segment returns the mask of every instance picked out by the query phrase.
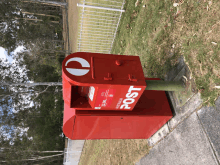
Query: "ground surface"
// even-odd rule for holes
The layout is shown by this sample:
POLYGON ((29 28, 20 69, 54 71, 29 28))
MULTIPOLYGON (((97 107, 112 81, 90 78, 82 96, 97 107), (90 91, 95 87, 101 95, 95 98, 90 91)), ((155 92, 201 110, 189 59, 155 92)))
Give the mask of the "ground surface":
MULTIPOLYGON (((145 139, 136 139, 132 140, 86 140, 84 146, 79 165, 101 165, 105 164, 108 165, 113 165, 124 164, 129 165, 133 164, 143 157, 144 155, 148 153, 149 150, 147 144, 147 140, 145 139)), ((70 0, 68 0, 68 11, 64 10, 63 15, 64 15, 64 19, 66 18, 68 19, 68 23, 64 20, 64 29, 63 33, 65 44, 65 48, 71 53, 76 52, 77 32, 78 25, 77 27, 78 17, 78 9, 76 5, 80 1, 78 0, 74 1, 70 0), (68 16, 65 14, 68 13, 68 16)))
POLYGON ((85 143, 79 165, 104 165, 102 164, 109 165, 132 165, 140 159, 146 154, 148 153, 147 139, 143 139, 137 140, 138 139, 133 139, 131 140, 86 140, 85 143))
MULTIPOLYGON (((196 85, 199 91, 202 95, 206 103, 213 104, 220 92, 214 86, 220 86, 220 55, 219 57, 220 49, 220 21, 220 3, 218 0, 206 1, 208 0, 193 1, 189 0, 181 1, 178 8, 173 5, 175 1, 167 1, 145 0, 137 3, 137 7, 135 7, 136 0, 129 0, 125 6, 127 11, 123 14, 115 42, 112 52, 113 54, 134 55, 140 56, 145 75, 149 77, 158 77, 164 79, 168 71, 175 66, 178 58, 183 56, 192 74, 192 78, 195 79, 196 85)), ((134 164, 135 161, 149 152, 149 148, 146 140, 86 140, 80 162, 81 165, 94 164, 94 165, 103 164, 109 164, 114 165, 123 164, 134 164)), ((76 5, 77 1, 69 0, 68 20, 69 34, 69 45, 70 52, 76 51, 77 31, 77 20, 78 16, 76 11, 78 10, 76 5)))
POLYGON ((77 3, 79 3, 79 0, 67 0, 68 4, 68 23, 69 39, 69 49, 70 53, 72 53, 76 52, 76 46, 78 31, 78 12, 79 8, 77 7, 77 3))

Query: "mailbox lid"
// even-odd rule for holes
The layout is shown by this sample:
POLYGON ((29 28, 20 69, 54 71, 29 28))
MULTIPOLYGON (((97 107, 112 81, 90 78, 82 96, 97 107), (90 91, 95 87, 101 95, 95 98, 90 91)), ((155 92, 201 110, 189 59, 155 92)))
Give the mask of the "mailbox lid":
POLYGON ((146 88, 146 84, 144 76, 139 57, 137 56, 114 55, 94 53, 79 52, 70 55, 65 58, 63 62, 62 72, 63 82, 63 96, 66 103, 70 104, 71 108, 74 108, 78 110, 121 110, 130 111, 132 110, 145 89, 146 88), (129 92, 130 87, 138 88, 142 89, 139 91, 135 91, 129 92), (88 91, 88 87, 90 88, 88 95, 89 96, 83 97, 88 91), (72 86, 78 86, 80 90, 77 90, 72 86))
POLYGON ((62 67, 63 75, 67 78, 70 83, 78 85, 85 86, 89 84, 110 84, 131 85, 146 85, 143 71, 140 60, 138 56, 114 55, 108 54, 92 53, 84 52, 78 52, 70 55, 65 58, 63 62, 62 67))
POLYGON ((143 85, 144 77, 143 71, 140 60, 138 56, 112 55, 103 55, 103 57, 98 57, 94 56, 94 74, 95 78, 98 82, 102 82, 104 80, 110 83, 115 84, 120 84, 127 85, 131 84, 138 85, 143 85), (117 63, 121 63, 118 66, 117 63))

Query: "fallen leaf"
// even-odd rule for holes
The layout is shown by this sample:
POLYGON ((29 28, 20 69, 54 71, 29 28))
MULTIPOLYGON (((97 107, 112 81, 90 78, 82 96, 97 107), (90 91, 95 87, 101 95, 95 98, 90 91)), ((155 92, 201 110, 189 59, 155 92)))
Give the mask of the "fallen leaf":
POLYGON ((135 4, 135 7, 137 7, 139 3, 139 0, 137 0, 135 4))
POLYGON ((183 28, 183 25, 180 29, 181 32, 183 28))
POLYGON ((173 3, 174 8, 175 7, 179 6, 179 3, 173 3))
POLYGON ((200 65, 200 71, 203 76, 202 66, 200 62, 199 67, 200 65))

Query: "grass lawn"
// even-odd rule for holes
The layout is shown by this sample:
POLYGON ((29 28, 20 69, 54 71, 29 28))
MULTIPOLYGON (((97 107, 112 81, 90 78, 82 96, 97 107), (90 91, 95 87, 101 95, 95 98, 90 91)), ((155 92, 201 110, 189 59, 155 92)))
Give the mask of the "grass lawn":
POLYGON ((132 165, 140 159, 149 152, 149 148, 147 144, 147 140, 145 139, 138 139, 140 140, 134 139, 129 139, 125 140, 121 139, 111 139, 109 140, 86 140, 84 146, 79 165, 132 165))
POLYGON ((131 55, 136 55, 141 57, 142 66, 146 72, 146 77, 157 77, 164 79, 168 71, 175 66, 177 60, 180 56, 184 56, 185 61, 192 73, 191 77, 194 79, 204 101, 204 105, 214 105, 214 102, 220 94, 220 89, 214 87, 220 85, 220 14, 220 1, 216 0, 211 1, 203 0, 194 1, 190 0, 180 1, 179 6, 173 7, 174 1, 162 0, 147 0, 139 1, 138 6, 135 7, 136 0, 129 0, 125 5, 126 12, 123 15, 116 40, 113 47, 112 54, 131 55))
MULTIPOLYGON (((202 105, 213 105, 216 99, 220 94, 220 89, 214 88, 220 85, 220 12, 220 1, 216 0, 209 1, 205 0, 198 0, 194 1, 190 0, 180 1, 178 6, 174 8, 174 1, 162 0, 145 0, 141 1, 131 0, 127 0, 124 8, 126 11, 122 16, 111 54, 130 55, 136 55, 140 57, 143 69, 146 77, 156 77, 164 79, 167 72, 173 68, 177 63, 177 59, 181 56, 183 56, 192 73, 191 77, 195 80, 196 85, 204 101, 202 105)), ((133 164, 150 151, 146 139, 141 140, 86 140, 79 165, 126 165, 133 164)))

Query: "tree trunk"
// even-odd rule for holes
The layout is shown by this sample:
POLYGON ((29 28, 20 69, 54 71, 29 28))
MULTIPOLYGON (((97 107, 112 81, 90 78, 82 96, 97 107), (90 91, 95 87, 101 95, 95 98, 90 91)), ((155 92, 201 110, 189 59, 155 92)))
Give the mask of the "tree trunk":
POLYGON ((43 49, 40 51, 38 52, 47 52, 45 51, 54 52, 58 52, 65 53, 69 51, 65 50, 61 50, 47 49, 43 49))
MULTIPOLYGON (((16 20, 21 19, 34 21, 38 21, 42 22, 44 20, 39 19, 35 19, 27 18, 19 18, 15 17, 16 20)), ((53 23, 58 23, 59 24, 61 22, 57 21, 49 21, 53 23)))
POLYGON ((21 12, 25 14, 35 15, 46 16, 50 17, 61 18, 58 16, 51 15, 43 14, 35 13, 25 12, 21 12))
POLYGON ((65 151, 38 151, 36 152, 45 153, 58 152, 62 152, 63 153, 65 151))
POLYGON ((25 0, 22 2, 33 3, 38 3, 46 5, 55 6, 64 6, 64 7, 68 4, 66 3, 52 1, 38 0, 33 0, 25 1, 25 0))
POLYGON ((29 86, 27 87, 42 85, 47 86, 45 85, 52 86, 62 86, 62 82, 39 82, 37 83, 0 83, 0 85, 11 86, 20 86, 18 85, 23 86, 29 86))
MULTIPOLYGON (((35 158, 28 159, 16 160, 11 160, 13 161, 17 161, 15 162, 20 161, 33 160, 39 160, 52 157, 59 156, 63 155, 63 153, 61 154, 54 155, 50 156, 47 156, 35 158)), ((5 161, 0 161, 3 162, 7 162, 5 161)))

